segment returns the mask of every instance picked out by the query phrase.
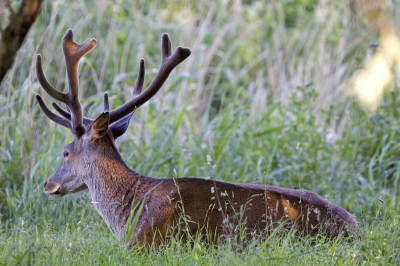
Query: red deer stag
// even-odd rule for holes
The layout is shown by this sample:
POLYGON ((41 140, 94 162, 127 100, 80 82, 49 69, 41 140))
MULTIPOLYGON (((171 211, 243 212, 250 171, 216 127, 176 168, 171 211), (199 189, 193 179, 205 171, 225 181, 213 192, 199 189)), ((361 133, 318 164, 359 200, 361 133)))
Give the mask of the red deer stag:
POLYGON ((183 227, 191 234, 211 232, 214 238, 233 233, 242 225, 249 233, 257 231, 262 234, 267 235, 280 224, 280 228, 294 225, 301 234, 314 235, 320 232, 331 238, 340 234, 347 235, 349 230, 357 227, 357 223, 350 213, 310 191, 289 189, 257 184, 234 184, 196 178, 170 178, 165 179, 148 177, 132 171, 124 162, 115 144, 116 139, 125 133, 134 111, 157 93, 173 69, 187 58, 191 53, 190 49, 179 47, 172 54, 169 34, 162 34, 162 62, 158 73, 147 89, 142 92, 145 73, 144 60, 140 60, 138 75, 131 100, 110 112, 107 92, 104 96, 104 111, 94 120, 84 117, 78 95, 78 64, 81 58, 95 47, 98 41, 90 39, 81 44, 73 43, 73 32, 70 28, 62 39, 69 84, 69 91, 65 94, 53 88, 46 79, 42 67, 41 55, 37 56, 36 69, 38 80, 45 91, 53 98, 66 104, 66 110, 53 102, 53 106, 60 115, 56 114, 49 110, 38 94, 36 98, 42 110, 49 119, 71 130, 75 139, 63 149, 64 161, 44 184, 44 192, 54 197, 61 197, 67 194, 89 191, 95 207, 115 236, 123 243, 127 221, 132 209, 139 201, 144 204, 141 213, 134 209, 138 216, 137 223, 131 238, 124 241, 140 246, 161 245, 172 228, 183 227))

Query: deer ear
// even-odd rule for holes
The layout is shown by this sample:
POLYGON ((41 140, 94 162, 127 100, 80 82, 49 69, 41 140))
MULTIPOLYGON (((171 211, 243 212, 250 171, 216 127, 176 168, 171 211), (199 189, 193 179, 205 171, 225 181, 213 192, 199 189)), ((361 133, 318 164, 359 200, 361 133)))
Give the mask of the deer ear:
POLYGON ((104 112, 94 121, 91 127, 89 137, 89 141, 93 141, 94 140, 102 137, 107 133, 109 126, 109 112, 104 112))
POLYGON ((132 111, 132 113, 128 115, 121 119, 110 127, 112 133, 114 137, 114 140, 123 135, 126 131, 129 125, 131 117, 132 117, 133 113, 132 111))

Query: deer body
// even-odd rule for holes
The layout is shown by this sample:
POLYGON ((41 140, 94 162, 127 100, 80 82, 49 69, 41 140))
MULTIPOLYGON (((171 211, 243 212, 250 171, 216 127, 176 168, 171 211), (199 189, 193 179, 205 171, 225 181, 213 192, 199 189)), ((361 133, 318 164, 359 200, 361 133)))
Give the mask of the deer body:
POLYGON ((115 144, 115 140, 125 132, 135 109, 149 99, 159 90, 173 68, 190 55, 190 49, 178 47, 172 55, 170 39, 165 33, 162 38, 162 63, 159 74, 146 90, 142 92, 144 76, 144 61, 141 59, 139 73, 132 99, 117 109, 109 111, 108 95, 104 95, 104 112, 95 120, 83 117, 78 97, 78 89, 77 66, 81 57, 95 47, 97 42, 93 39, 78 45, 72 41, 72 30, 68 30, 63 39, 63 47, 66 60, 70 87, 69 92, 64 94, 52 88, 45 78, 42 69, 40 55, 37 61, 37 76, 43 88, 54 98, 67 104, 67 111, 55 104, 52 104, 61 116, 55 114, 47 108, 40 96, 36 97, 41 108, 51 120, 71 129, 75 137, 73 142, 67 145, 63 150, 64 161, 44 185, 44 193, 57 197, 72 193, 88 191, 91 195, 93 204, 110 229, 122 243, 124 239, 125 227, 133 206, 139 201, 144 203, 133 237, 129 241, 134 244, 148 246, 154 243, 159 246, 173 228, 188 229, 191 234, 212 232, 214 240, 218 237, 236 233, 240 228, 244 228, 249 236, 256 231, 266 234, 283 223, 284 227, 295 225, 300 233, 314 235, 321 231, 329 237, 336 237, 341 231, 346 235, 349 229, 357 228, 357 222, 346 210, 327 201, 318 195, 309 191, 280 188, 266 185, 246 184, 236 184, 196 178, 183 178, 163 179, 147 177, 130 170, 124 162, 115 144))
POLYGON ((91 195, 94 206, 103 218, 110 229, 120 241, 124 242, 124 229, 133 204, 140 200, 144 200, 144 208, 140 216, 133 240, 136 244, 148 246, 154 241, 156 245, 162 243, 171 228, 178 226, 184 229, 187 225, 191 234, 213 232, 218 236, 233 234, 241 226, 249 232, 259 231, 267 234, 281 223, 285 223, 285 227, 289 227, 295 222, 299 231, 312 235, 318 233, 322 224, 328 237, 334 237, 342 230, 347 235, 345 224, 352 228, 356 227, 356 222, 349 213, 340 207, 325 200, 318 195, 309 191, 288 189, 264 185, 248 184, 236 184, 196 178, 183 178, 165 179, 146 177, 131 170, 126 166, 114 144, 111 133, 89 147, 85 140, 77 140, 65 147, 64 152, 69 156, 45 184, 45 192, 54 196, 63 196, 69 192, 58 186, 61 182, 68 184, 67 169, 77 169, 74 174, 80 177, 80 190, 88 190, 91 195), (74 165, 70 165, 69 159, 73 161, 74 165))

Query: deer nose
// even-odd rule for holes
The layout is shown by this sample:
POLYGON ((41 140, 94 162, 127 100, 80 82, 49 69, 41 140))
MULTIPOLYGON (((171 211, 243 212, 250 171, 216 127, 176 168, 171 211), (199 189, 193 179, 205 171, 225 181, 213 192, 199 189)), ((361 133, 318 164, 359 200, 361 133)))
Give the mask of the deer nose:
POLYGON ((46 186, 47 182, 46 180, 43 186, 44 188, 46 186))

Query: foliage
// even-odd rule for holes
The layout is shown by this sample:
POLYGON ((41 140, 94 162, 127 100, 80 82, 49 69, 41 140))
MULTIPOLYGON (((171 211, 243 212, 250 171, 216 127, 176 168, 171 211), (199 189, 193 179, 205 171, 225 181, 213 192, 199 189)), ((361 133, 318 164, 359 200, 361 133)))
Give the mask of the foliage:
POLYGON ((370 51, 364 32, 351 26, 345 1, 261 1, 173 1, 169 4, 152 1, 118 1, 49 1, 43 3, 42 12, 28 37, 0 91, 0 177, 0 261, 5 264, 177 264, 278 264, 396 264, 400 260, 399 199, 400 166, 399 161, 400 126, 398 110, 398 87, 388 92, 382 105, 374 115, 365 113, 354 100, 343 97, 343 84, 370 51), (193 53, 190 59, 176 69, 157 96, 137 111, 126 134, 118 140, 118 146, 128 166, 140 173, 156 177, 194 176, 234 182, 259 183, 312 190, 355 214, 361 226, 350 240, 300 239, 290 232, 283 236, 274 235, 264 241, 256 239, 245 247, 229 242, 214 246, 206 246, 198 238, 189 243, 173 238, 159 250, 141 251, 122 248, 91 205, 90 195, 74 195, 55 200, 42 194, 42 184, 62 160, 62 146, 73 140, 71 133, 47 120, 34 100, 34 95, 39 94, 48 99, 36 80, 32 58, 41 52, 46 75, 58 90, 65 89, 65 69, 59 42, 68 27, 74 28, 76 41, 96 37, 100 45, 83 60, 80 67, 81 98, 86 116, 93 118, 101 111, 102 93, 108 91, 112 109, 129 99, 140 56, 145 58, 147 72, 145 86, 153 79, 160 62, 160 35, 165 31, 170 34, 174 47, 178 44, 190 47, 193 53))

